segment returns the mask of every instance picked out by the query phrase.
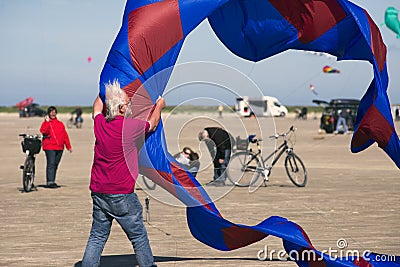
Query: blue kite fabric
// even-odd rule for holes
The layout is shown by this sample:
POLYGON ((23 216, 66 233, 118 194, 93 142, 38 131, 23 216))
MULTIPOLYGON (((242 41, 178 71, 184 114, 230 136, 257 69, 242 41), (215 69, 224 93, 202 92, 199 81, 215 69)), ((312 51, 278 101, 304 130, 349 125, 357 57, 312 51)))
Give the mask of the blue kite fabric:
MULTIPOLYGON (((121 28, 111 48, 100 77, 100 97, 105 100, 105 84, 116 79, 120 82, 122 88, 132 100, 132 107, 133 116, 145 119, 159 96, 163 94, 186 36, 207 18, 215 33, 224 45, 233 53, 242 58, 256 62, 289 49, 306 50, 329 53, 341 60, 368 60, 373 66, 374 78, 362 99, 358 112, 351 147, 352 152, 360 152, 376 141, 400 169, 400 142, 395 130, 387 94, 388 78, 386 62, 386 47, 382 40, 379 29, 364 9, 346 0, 256 0, 252 1, 230 0, 167 0, 163 1, 145 0, 127 0, 121 28)), ((148 136, 140 153, 140 171, 184 203, 187 207, 187 219, 189 228, 193 236, 203 243, 218 250, 229 251, 243 247, 263 239, 269 235, 280 237, 287 252, 296 252, 312 251, 321 257, 316 260, 295 260, 300 267, 329 266, 400 266, 400 261, 398 257, 393 261, 378 261, 379 254, 371 253, 368 258, 359 258, 333 259, 315 249, 306 234, 300 226, 284 218, 276 216, 271 217, 254 226, 235 224, 223 218, 203 187, 188 172, 184 171, 167 151, 162 121, 156 131, 148 136)))

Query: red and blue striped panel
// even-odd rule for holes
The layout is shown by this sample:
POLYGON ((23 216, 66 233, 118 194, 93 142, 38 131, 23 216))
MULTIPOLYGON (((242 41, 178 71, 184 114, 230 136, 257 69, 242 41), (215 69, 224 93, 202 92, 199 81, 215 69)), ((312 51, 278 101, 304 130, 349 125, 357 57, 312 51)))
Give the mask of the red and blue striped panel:
MULTIPOLYGON (((119 80, 123 88, 133 100, 135 115, 143 119, 147 116, 158 96, 162 95, 178 56, 186 36, 206 18, 219 39, 233 53, 242 58, 254 61, 262 60, 288 49, 296 49, 326 52, 336 56, 340 60, 364 60, 373 64, 374 78, 361 101, 356 122, 351 147, 353 152, 358 152, 377 142, 400 169, 400 141, 395 131, 387 95, 388 79, 386 61, 386 49, 378 29, 365 10, 346 0, 256 0, 252 1, 232 0, 167 0, 163 1, 145 0, 127 0, 121 28, 111 48, 100 77, 100 95, 104 101, 105 93, 104 84, 115 79, 119 80)), ((286 251, 312 251, 324 257, 317 261, 296 261, 300 267, 325 266, 399 266, 399 260, 383 263, 375 260, 376 254, 371 254, 368 261, 361 258, 345 259, 331 259, 314 248, 307 235, 300 226, 284 218, 276 216, 270 217, 254 226, 235 224, 223 218, 203 187, 188 173, 182 170, 167 151, 162 151, 166 147, 162 121, 156 131, 148 135, 140 155, 140 171, 187 205, 187 221, 192 235, 201 242, 216 249, 227 251, 244 247, 271 235, 281 238, 286 251)))

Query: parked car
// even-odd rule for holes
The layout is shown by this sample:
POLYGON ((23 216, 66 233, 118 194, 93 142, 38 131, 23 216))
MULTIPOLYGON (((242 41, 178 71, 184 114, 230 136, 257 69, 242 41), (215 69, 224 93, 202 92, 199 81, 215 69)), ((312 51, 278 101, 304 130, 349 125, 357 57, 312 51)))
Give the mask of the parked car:
POLYGON ((32 117, 36 116, 43 117, 46 115, 46 111, 40 108, 38 103, 32 103, 24 108, 22 115, 22 117, 32 117))
POLYGON ((338 118, 342 110, 350 109, 349 113, 350 117, 347 122, 348 129, 351 131, 354 129, 354 125, 360 100, 354 99, 333 99, 329 102, 322 100, 313 100, 313 103, 317 104, 325 108, 324 109, 320 120, 320 129, 325 131, 327 133, 332 133, 335 131, 338 118))

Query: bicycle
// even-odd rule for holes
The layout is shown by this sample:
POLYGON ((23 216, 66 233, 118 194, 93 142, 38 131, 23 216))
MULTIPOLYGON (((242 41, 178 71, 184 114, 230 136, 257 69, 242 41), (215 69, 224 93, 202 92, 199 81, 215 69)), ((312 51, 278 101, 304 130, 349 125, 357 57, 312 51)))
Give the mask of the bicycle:
POLYGON ((76 126, 76 128, 81 128, 82 126, 83 121, 82 117, 78 117, 74 119, 74 117, 72 113, 71 116, 69 120, 67 122, 67 128, 73 128, 71 127, 76 126))
POLYGON ((156 183, 155 183, 147 177, 143 175, 142 176, 141 174, 142 180, 144 184, 147 188, 147 189, 151 190, 155 190, 156 186, 156 183))
POLYGON ((25 192, 30 192, 34 187, 35 169, 35 155, 39 153, 41 149, 42 140, 41 139, 41 135, 37 135, 19 134, 19 136, 23 137, 23 141, 21 143, 22 149, 26 156, 24 164, 19 167, 23 170, 22 176, 23 188, 25 192))
POLYGON ((241 187, 247 187, 253 185, 259 178, 261 174, 263 178, 264 187, 269 178, 272 168, 284 153, 286 153, 286 157, 284 163, 287 175, 294 185, 300 187, 304 187, 307 182, 307 172, 305 166, 300 158, 294 153, 293 148, 288 145, 287 137, 290 132, 294 133, 295 129, 292 125, 287 133, 277 134, 269 137, 277 139, 281 137, 283 138, 283 143, 277 147, 274 151, 265 158, 262 156, 261 149, 261 139, 256 139, 255 135, 251 135, 246 139, 237 138, 237 148, 243 151, 239 151, 233 154, 227 169, 227 178, 235 185, 241 187), (258 151, 256 154, 249 146, 250 142, 256 144, 258 151), (274 155, 275 157, 269 167, 266 162, 273 157, 274 155))

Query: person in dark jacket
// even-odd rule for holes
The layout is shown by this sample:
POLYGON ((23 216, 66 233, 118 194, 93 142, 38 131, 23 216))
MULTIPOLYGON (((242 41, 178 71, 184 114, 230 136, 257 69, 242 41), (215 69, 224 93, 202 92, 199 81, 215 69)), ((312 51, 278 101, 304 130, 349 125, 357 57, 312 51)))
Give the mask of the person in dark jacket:
POLYGON ((75 113, 76 114, 75 123, 77 127, 77 128, 81 128, 83 122, 82 113, 83 115, 82 109, 78 106, 75 110, 71 112, 72 117, 75 113))
POLYGON ((44 137, 42 143, 43 149, 46 155, 47 164, 46 169, 46 187, 51 188, 56 188, 60 187, 55 183, 57 169, 61 159, 63 153, 64 147, 70 152, 72 152, 72 149, 69 138, 63 123, 57 119, 57 110, 55 106, 50 106, 43 122, 40 128, 40 131, 44 137))
POLYGON ((217 127, 208 127, 201 131, 198 136, 199 140, 205 142, 213 160, 214 170, 214 175, 212 184, 218 186, 225 185, 226 177, 226 169, 230 160, 232 148, 234 144, 234 140, 231 134, 230 134, 225 130, 221 128, 217 127))

